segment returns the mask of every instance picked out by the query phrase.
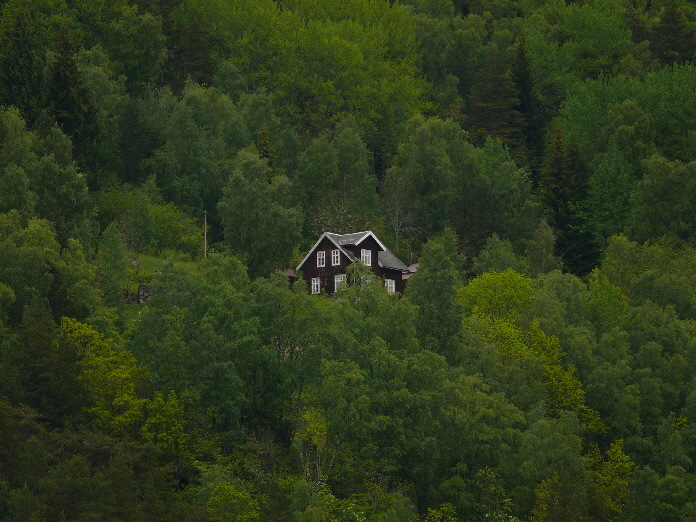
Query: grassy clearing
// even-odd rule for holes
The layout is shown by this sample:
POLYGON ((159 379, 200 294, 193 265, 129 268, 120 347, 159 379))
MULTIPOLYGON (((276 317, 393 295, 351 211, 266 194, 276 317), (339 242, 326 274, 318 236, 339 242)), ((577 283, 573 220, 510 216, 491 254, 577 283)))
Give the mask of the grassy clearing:
POLYGON ((198 265, 198 261, 191 261, 176 254, 166 257, 159 257, 143 254, 141 254, 136 257, 132 258, 131 265, 129 272, 129 279, 128 290, 132 293, 137 293, 139 285, 144 284, 148 285, 151 284, 155 274, 161 270, 169 261, 173 261, 176 267, 192 271, 197 269, 198 265))

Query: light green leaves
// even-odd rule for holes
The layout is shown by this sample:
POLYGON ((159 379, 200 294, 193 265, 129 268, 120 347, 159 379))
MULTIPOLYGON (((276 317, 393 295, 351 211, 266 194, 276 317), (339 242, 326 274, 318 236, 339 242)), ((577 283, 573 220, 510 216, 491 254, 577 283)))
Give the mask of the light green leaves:
POLYGON ((135 359, 130 352, 116 349, 96 331, 89 326, 69 318, 62 318, 57 342, 67 344, 80 356, 81 378, 91 404, 87 409, 96 419, 99 426, 109 433, 118 434, 132 433, 137 425, 143 420, 145 407, 147 400, 139 395, 138 390, 144 381, 145 373, 143 369, 138 367, 135 359))

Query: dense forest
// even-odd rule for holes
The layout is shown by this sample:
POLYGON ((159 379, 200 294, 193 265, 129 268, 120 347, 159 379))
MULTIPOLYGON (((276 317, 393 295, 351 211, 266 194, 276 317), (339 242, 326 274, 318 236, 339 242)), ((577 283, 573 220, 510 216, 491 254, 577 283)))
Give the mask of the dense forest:
POLYGON ((696 4, 682 0, 3 0, 0 15, 0 521, 477 522, 527 521, 696 522, 696 4), (421 263, 402 296, 389 295, 380 281, 367 281, 356 264, 347 291, 311 296, 301 280, 291 285, 282 270, 296 266, 323 231, 344 233, 370 229, 407 263, 421 263), (139 284, 152 287, 147 303, 135 299, 139 284), (204 212, 209 250, 203 255, 204 212))

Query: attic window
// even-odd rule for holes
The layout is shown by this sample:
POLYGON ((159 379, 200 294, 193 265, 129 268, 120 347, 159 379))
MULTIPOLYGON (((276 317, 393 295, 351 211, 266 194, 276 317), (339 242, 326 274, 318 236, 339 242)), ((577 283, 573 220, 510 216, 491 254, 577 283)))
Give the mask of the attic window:
POLYGON ((325 252, 323 251, 318 251, 317 254, 317 267, 325 267, 325 252))
POLYGON ((361 249, 361 261, 367 266, 371 266, 371 250, 365 249, 361 249))
POLYGON ((314 294, 319 294, 320 292, 320 278, 318 277, 314 277, 316 278, 311 278, 311 293, 314 294))
POLYGON ((340 252, 338 249, 334 249, 333 251, 332 249, 332 266, 336 266, 340 265, 340 252))

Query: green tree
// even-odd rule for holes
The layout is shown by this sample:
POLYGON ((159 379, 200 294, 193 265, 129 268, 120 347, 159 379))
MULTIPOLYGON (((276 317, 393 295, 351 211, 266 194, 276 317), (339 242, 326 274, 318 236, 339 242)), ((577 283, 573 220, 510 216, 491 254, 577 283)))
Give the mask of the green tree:
POLYGON ((463 263, 457 252, 457 243, 456 238, 450 229, 439 236, 431 239, 424 246, 417 273, 408 281, 407 296, 418 308, 416 328, 421 347, 444 356, 450 364, 455 364, 459 360, 462 340, 462 313, 460 305, 456 298, 461 282, 461 268, 463 263))
POLYGON ((165 63, 167 79, 177 93, 183 88, 187 81, 191 80, 202 86, 212 86, 216 63, 214 58, 224 44, 219 37, 215 36, 203 18, 195 3, 182 1, 178 9, 161 14, 170 19, 169 38, 170 55, 165 63))
POLYGON ((55 425, 61 425, 61 414, 67 413, 75 414, 75 401, 79 399, 79 395, 74 364, 76 356, 75 351, 61 351, 59 355, 54 350, 54 341, 57 335, 57 328, 46 299, 36 298, 24 307, 19 335, 19 340, 23 348, 19 361, 22 365, 22 382, 27 403, 45 416, 55 425), (61 391, 61 387, 66 390, 71 398, 68 402, 61 404, 54 401, 66 398, 61 391))
POLYGON ((126 258, 126 249, 120 231, 115 223, 111 223, 102 234, 96 260, 97 272, 97 278, 103 292, 105 305, 122 310, 125 303, 125 294, 127 290, 128 265, 126 258))
POLYGON ((136 427, 143 419, 144 407, 148 400, 138 395, 145 376, 144 369, 138 367, 135 359, 129 351, 116 349, 96 331, 89 326, 69 318, 63 318, 60 324, 57 341, 58 345, 67 347, 75 351, 79 357, 80 379, 85 390, 89 404, 87 410, 96 422, 97 426, 109 433, 116 435, 135 432, 136 427))
POLYGON ((696 161, 686 164, 679 162, 672 162, 660 156, 655 156, 646 162, 645 177, 638 183, 631 202, 632 211, 630 231, 634 238, 641 241, 665 235, 677 241, 692 243, 692 214, 687 210, 693 207, 694 181, 695 177, 693 173, 696 168, 696 161))
POLYGON ((214 513, 212 519, 216 521, 236 520, 240 522, 253 522, 259 519, 260 515, 258 502, 248 491, 240 490, 228 482, 222 482, 212 492, 205 506, 214 513))
POLYGON ((619 520, 629 494, 629 483, 633 470, 633 462, 623 451, 623 440, 619 439, 611 444, 606 453, 606 461, 596 447, 586 458, 589 465, 589 472, 592 483, 590 491, 599 516, 611 522, 619 520))
POLYGON ((652 28, 650 36, 650 50, 660 61, 664 65, 670 66, 679 63, 693 62, 696 58, 696 28, 693 21, 687 21, 684 11, 676 2, 666 2, 658 22, 652 28))
POLYGON ((629 199, 634 185, 631 166, 623 158, 617 146, 613 146, 605 153, 596 156, 598 163, 590 177, 588 191, 588 220, 590 225, 596 232, 600 239, 605 241, 612 235, 623 232, 628 221, 630 213, 629 208, 629 199))
POLYGON ((244 264, 235 258, 213 254, 195 271, 169 264, 152 281, 152 297, 127 336, 127 345, 141 362, 150 368, 150 380, 154 389, 174 391, 193 429, 192 439, 206 437, 206 430, 222 433, 227 440, 238 440, 242 437, 240 419, 261 424, 274 422, 280 395, 287 389, 278 385, 278 355, 275 347, 262 344, 258 336, 258 319, 252 315, 250 284, 244 264))
POLYGON ((165 42, 165 37, 162 31, 162 22, 160 18, 146 12, 141 14, 135 6, 124 5, 120 8, 119 16, 113 18, 105 28, 104 42, 106 50, 120 74, 124 75, 126 79, 126 86, 131 93, 138 94, 142 93, 148 84, 156 82, 161 76, 166 55, 165 42))
POLYGON ((631 36, 624 19, 625 7, 620 1, 599 2, 580 4, 546 3, 524 19, 523 24, 536 93, 543 106, 553 111, 559 108, 563 99, 575 88, 575 84, 586 78, 596 78, 611 71, 617 62, 629 52, 631 36))
POLYGON ((80 49, 75 58, 79 79, 79 98, 87 105, 81 106, 79 115, 82 119, 75 122, 81 135, 75 145, 75 150, 80 166, 89 173, 87 181, 92 190, 106 185, 118 175, 123 175, 128 164, 127 157, 128 148, 124 145, 131 140, 144 140, 140 147, 148 146, 147 141, 137 127, 130 126, 124 136, 121 127, 128 100, 125 89, 125 77, 117 75, 115 67, 101 46, 97 46, 91 49, 80 49), (85 142, 80 145, 79 140, 85 142))
MULTIPOLYGON (((419 116, 410 121, 411 132, 407 142, 403 143, 399 150, 394 167, 388 172, 386 183, 395 191, 398 186, 398 181, 392 178, 399 178, 405 181, 408 204, 415 214, 415 225, 423 236, 442 231, 447 224, 452 202, 452 187, 454 180, 454 171, 452 162, 447 152, 448 141, 463 140, 462 132, 458 125, 433 118, 428 121, 419 116)), ((399 196, 389 196, 394 199, 399 196)))
POLYGON ((0 154, 0 167, 4 170, 3 181, 7 188, 16 190, 14 195, 6 196, 5 207, 16 208, 22 211, 26 217, 35 216, 52 221, 56 227, 61 240, 65 241, 70 234, 83 220, 83 215, 87 202, 87 187, 84 176, 76 167, 72 159, 71 141, 54 125, 50 125, 39 134, 27 130, 25 122, 17 109, 8 108, 0 111, 0 127, 3 131, 0 140, 2 147, 0 154))
POLYGON ((525 34, 523 32, 518 38, 515 58, 511 66, 512 77, 518 93, 519 101, 517 108, 524 119, 523 131, 525 136, 525 145, 531 156, 529 158, 532 168, 539 168, 543 147, 543 129, 547 122, 545 117, 540 109, 540 103, 536 95, 531 62, 525 34))
POLYGON ((334 184, 335 198, 338 204, 346 210, 338 212, 346 215, 345 221, 339 224, 339 228, 343 231, 368 228, 369 220, 377 211, 377 180, 371 171, 369 161, 369 153, 359 134, 355 117, 350 117, 336 125, 334 143, 337 155, 338 176, 334 184), (351 215, 355 216, 350 223, 347 217, 351 215))
POLYGON ((60 257, 55 266, 57 284, 52 289, 50 300, 55 315, 73 317, 79 320, 85 320, 99 313, 101 306, 100 292, 95 286, 95 267, 87 259, 87 255, 81 243, 74 239, 68 239, 67 244, 62 250, 60 257))
POLYGON ((595 269, 590 275, 589 288, 588 310, 591 315, 593 323, 597 331, 600 335, 607 332, 616 327, 620 328, 624 326, 628 318, 628 300, 621 290, 611 284, 606 275, 602 273, 599 269, 595 269))
POLYGON ((50 17, 46 16, 45 9, 50 7, 50 3, 34 2, 32 4, 20 2, 12 2, 3 6, 0 37, 3 51, 0 61, 0 77, 2 106, 16 106, 23 117, 33 124, 44 107, 47 95, 43 72, 46 60, 45 53, 50 43, 50 17), (31 16, 34 10, 39 12, 41 16, 31 16))
MULTIPOLYGON (((446 88, 448 83, 455 79, 457 94, 464 99, 469 93, 484 59, 485 48, 484 43, 487 37, 486 21, 481 17, 476 15, 471 16, 437 17, 424 13, 415 17, 416 33, 420 43, 418 58, 419 68, 438 90, 446 88)), ((422 9, 427 9, 428 2, 419 3, 422 9)), ((456 119, 457 113, 447 115, 456 119)))
POLYGON ((475 279, 459 291, 460 297, 465 308, 476 317, 489 323, 493 324, 500 321, 516 322, 522 310, 533 303, 535 297, 531 285, 531 279, 508 268, 500 273, 485 273, 475 279))
POLYGON ((478 276, 486 272, 502 272, 507 269, 511 269, 519 273, 528 274, 531 269, 527 260, 517 255, 513 250, 512 243, 508 240, 501 240, 496 233, 488 239, 484 248, 479 255, 474 261, 472 267, 478 276))
POLYGON ((299 210, 289 205, 289 193, 292 186, 285 176, 275 174, 255 151, 244 150, 239 153, 235 162, 235 167, 223 191, 223 196, 218 206, 218 211, 225 230, 225 242, 230 252, 243 258, 253 275, 268 274, 272 268, 283 269, 290 261, 293 248, 300 238, 300 224, 301 214, 299 210))
POLYGON ((542 360, 545 373, 545 384, 547 391, 547 413, 553 416, 560 416, 563 411, 571 411, 577 414, 586 433, 602 433, 607 430, 596 411, 586 405, 585 394, 582 384, 575 374, 575 370, 571 367, 564 368, 561 361, 565 353, 561 351, 560 343, 557 338, 546 336, 535 320, 526 334, 526 340, 530 350, 542 360))
POLYGON ((38 197, 36 208, 38 217, 48 220, 55 224, 60 240, 64 242, 82 223, 87 206, 88 198, 88 189, 85 176, 77 167, 72 158, 72 151, 70 139, 53 124, 45 133, 37 143, 38 153, 38 164, 30 177, 30 186, 38 197))
POLYGON ((520 104, 519 94, 501 53, 495 49, 487 62, 487 66, 481 75, 479 81, 472 89, 467 109, 469 120, 468 126, 471 130, 471 140, 480 145, 484 144, 486 135, 491 137, 500 139, 518 157, 524 157, 524 119, 518 108, 520 104))
POLYGON ((305 204, 308 221, 306 227, 310 234, 316 235, 328 230, 340 233, 369 228, 374 219, 377 208, 377 181, 371 172, 368 160, 368 152, 357 131, 355 120, 351 117, 339 124, 331 140, 329 133, 325 133, 312 141, 307 149, 301 154, 295 181, 296 191, 303 193, 299 196, 305 204))
POLYGON ((173 391, 165 398, 161 392, 156 392, 151 400, 146 403, 147 417, 140 429, 140 435, 143 440, 155 443, 163 454, 180 456, 185 454, 188 435, 185 431, 184 411, 178 401, 176 395, 173 391))
POLYGON ((32 219, 23 227, 18 212, 11 212, 0 216, 0 239, 2 243, 0 254, 2 260, 0 274, 0 280, 11 289, 15 298, 9 309, 9 322, 16 325, 21 319, 25 305, 38 298, 43 299, 50 296, 52 287, 56 280, 54 267, 58 264, 60 256, 60 248, 50 224, 45 221, 32 219))
POLYGON ((556 128, 549 137, 546 150, 544 166, 541 172, 538 187, 541 199, 549 215, 549 222, 557 232, 556 249, 558 257, 571 272, 583 275, 587 273, 595 266, 599 253, 592 236, 588 230, 583 206, 588 187, 587 172, 576 150, 567 144, 560 129, 556 128))
MULTIPOLYGON (((536 222, 539 210, 538 205, 531 200, 530 193, 531 185, 526 171, 517 167, 510 154, 499 140, 487 139, 482 148, 475 148, 458 140, 453 142, 449 148, 449 157, 454 162, 455 177, 453 185, 453 210, 451 216, 452 226, 459 238, 462 249, 469 256, 474 257, 480 252, 488 238, 495 232, 502 238, 517 242, 530 238, 536 222)), ((519 242, 514 248, 520 248, 519 242)))
POLYGON ((94 153, 97 129, 96 115, 87 90, 81 80, 78 69, 77 60, 78 47, 73 35, 65 25, 60 28, 57 37, 56 54, 48 65, 48 104, 61 131, 71 138, 71 142, 73 146, 73 157, 82 165, 87 164, 87 158, 94 153))
POLYGON ((526 260, 530 267, 531 273, 535 275, 545 274, 561 268, 561 263, 554 255, 555 235, 546 220, 541 220, 536 228, 532 237, 527 241, 526 248, 526 260))
POLYGON ((519 451, 506 464, 506 473, 513 472, 517 474, 512 483, 518 483, 521 487, 515 491, 524 510, 529 513, 530 520, 539 521, 569 521, 585 519, 588 510, 587 499, 587 491, 589 480, 585 459, 581 456, 582 444, 579 425, 573 415, 564 414, 558 419, 541 419, 536 421, 522 434, 519 451))
MULTIPOLYGON (((296 199, 303 207, 308 219, 322 203, 330 204, 330 195, 334 182, 338 176, 338 159, 336 150, 330 141, 328 133, 324 133, 312 140, 308 146, 298 158, 298 168, 294 180, 293 187, 297 195, 296 199)), ((316 230, 312 226, 312 232, 320 234, 329 229, 322 229, 322 224, 318 224, 316 230)))

